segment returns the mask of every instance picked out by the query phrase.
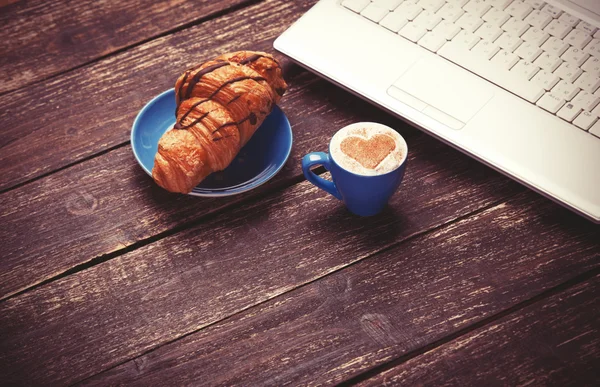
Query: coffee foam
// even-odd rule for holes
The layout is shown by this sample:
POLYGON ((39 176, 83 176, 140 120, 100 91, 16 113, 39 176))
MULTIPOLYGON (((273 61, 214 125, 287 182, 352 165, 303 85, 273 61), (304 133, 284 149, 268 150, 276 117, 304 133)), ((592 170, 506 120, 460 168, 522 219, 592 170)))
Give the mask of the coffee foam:
POLYGON ((339 166, 353 173, 368 176, 382 175, 398 168, 405 158, 406 152, 406 144, 400 135, 395 131, 383 125, 374 123, 358 123, 343 128, 334 135, 330 143, 330 152, 331 156, 339 166))

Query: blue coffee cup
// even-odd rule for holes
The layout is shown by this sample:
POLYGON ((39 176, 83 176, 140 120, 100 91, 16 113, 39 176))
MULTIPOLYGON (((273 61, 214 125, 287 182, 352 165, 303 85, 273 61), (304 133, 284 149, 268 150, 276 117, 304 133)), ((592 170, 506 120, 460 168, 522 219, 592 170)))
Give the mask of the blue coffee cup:
POLYGON ((405 172, 408 149, 406 142, 399 134, 389 127, 379 124, 367 122, 362 122, 340 129, 340 132, 362 127, 378 127, 390 130, 396 134, 396 138, 401 146, 402 158, 399 165, 393 170, 386 173, 374 175, 365 175, 352 172, 342 167, 331 155, 331 141, 329 147, 329 154, 324 152, 313 152, 304 156, 302 160, 302 167, 304 175, 308 181, 342 201, 351 212, 360 216, 372 216, 382 211, 401 183, 405 172), (309 169, 317 165, 323 165, 331 174, 332 182, 320 177, 309 169))

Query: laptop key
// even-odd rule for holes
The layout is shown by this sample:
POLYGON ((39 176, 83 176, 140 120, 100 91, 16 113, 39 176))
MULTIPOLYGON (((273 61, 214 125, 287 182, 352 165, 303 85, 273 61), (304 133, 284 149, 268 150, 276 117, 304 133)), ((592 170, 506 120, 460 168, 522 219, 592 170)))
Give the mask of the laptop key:
POLYGON ((438 24, 434 29, 433 31, 445 37, 446 40, 452 40, 461 30, 462 29, 454 24, 454 23, 444 20, 438 24))
POLYGON ((471 14, 479 18, 481 17, 490 10, 492 6, 488 3, 483 0, 470 0, 467 4, 463 6, 463 10, 464 10, 469 14, 471 14))
POLYGON ((600 76, 600 59, 592 56, 581 66, 582 70, 595 74, 599 76, 600 76))
POLYGON ((569 45, 563 41, 555 37, 551 36, 541 47, 544 51, 552 53, 558 56, 561 56, 569 47, 569 45))
POLYGON ((567 62, 563 62, 554 73, 563 79, 570 83, 572 83, 582 74, 582 70, 577 66, 571 63, 567 62))
POLYGON ((598 29, 592 25, 584 21, 582 21, 575 27, 585 32, 590 35, 594 35, 598 29))
POLYGON ((524 40, 524 41, 531 42, 537 46, 539 47, 549 38, 549 34, 538 28, 534 27, 529 29, 520 37, 524 40))
POLYGON ((446 3, 445 0, 420 0, 417 4, 426 10, 430 11, 434 13, 436 12, 446 3))
POLYGON ((581 20, 567 13, 563 13, 559 18, 559 20, 567 24, 571 27, 573 28, 577 26, 579 23, 580 21, 581 20))
POLYGON ((580 89, 571 83, 562 80, 552 89, 552 93, 563 98, 568 101, 570 101, 579 93, 580 89))
POLYGON ((571 103, 567 103, 558 111, 557 116, 569 122, 571 122, 581 113, 582 109, 581 107, 576 106, 571 103))
POLYGON ((600 57, 600 39, 594 38, 583 48, 583 50, 591 55, 598 57, 600 57))
POLYGON ((435 32, 427 32, 418 42, 419 45, 433 52, 437 52, 447 41, 444 36, 435 32))
POLYGON ((573 122, 575 125, 584 130, 589 130, 592 126, 598 119, 598 118, 587 111, 583 111, 580 115, 577 116, 573 122))
POLYGON ((372 3, 382 8, 384 8, 390 11, 392 11, 396 9, 403 1, 404 0, 373 0, 372 3))
POLYGON ((423 10, 420 6, 414 3, 406 2, 404 2, 394 11, 403 14, 403 16, 407 19, 411 21, 415 19, 423 10))
POLYGON ((529 4, 536 10, 541 10, 546 3, 544 1, 540 0, 524 0, 525 2, 529 4))
POLYGON ((524 60, 520 60, 510 71, 511 73, 524 79, 528 80, 532 79, 537 72, 541 69, 530 62, 524 60))
POLYGON ((537 101, 536 105, 554 114, 567 102, 561 98, 550 93, 547 93, 543 96, 537 101))
POLYGON ((546 26, 544 30, 545 31, 551 35, 556 37, 560 39, 563 39, 572 29, 569 25, 556 19, 552 21, 551 22, 551 23, 546 26))
POLYGON ((581 90, 573 100, 572 103, 575 105, 580 107, 584 110, 589 111, 593 110, 593 108, 597 106, 600 101, 600 98, 592 94, 587 92, 588 91, 581 90))
POLYGON ((542 87, 546 90, 549 91, 560 81, 559 77, 551 73, 544 70, 539 70, 533 78, 532 81, 542 87))
POLYGON ((471 51, 475 54, 486 60, 490 60, 500 49, 500 47, 488 41, 480 40, 474 47, 471 51))
POLYGON ((519 37, 525 33, 529 28, 529 24, 523 21, 513 17, 506 22, 506 23, 501 26, 503 30, 512 34, 519 37))
POLYGON ((424 27, 419 26, 414 23, 409 23, 403 27, 398 33, 405 38, 411 41, 416 43, 424 36, 427 31, 424 27))
POLYGON ((568 34, 564 40, 569 44, 579 49, 583 49, 593 39, 590 35, 582 30, 574 29, 568 34))
POLYGON ((404 16, 404 15, 399 12, 394 11, 390 13, 381 20, 379 24, 384 27, 394 32, 397 32, 409 22, 404 16))
POLYGON ((362 10, 360 14, 370 20, 376 23, 379 23, 383 18, 385 16, 388 14, 388 10, 385 8, 380 7, 372 3, 362 10))
POLYGON ((573 64, 578 67, 581 67, 584 62, 589 58, 589 54, 579 49, 574 47, 570 47, 561 57, 563 60, 573 64))
POLYGON ((545 12, 539 10, 535 10, 528 15, 525 20, 527 22, 534 27, 542 29, 548 25, 553 19, 550 15, 545 12))
POLYGON ((452 22, 454 22, 458 19, 465 13, 460 6, 451 3, 447 3, 436 13, 445 20, 452 22))
POLYGON ((497 9, 504 10, 508 7, 509 4, 511 4, 512 0, 489 0, 488 3, 493 7, 497 9))
POLYGON ((514 52, 524 41, 517 36, 508 32, 504 32, 495 42, 497 44, 502 48, 510 52, 514 52))
POLYGON ((359 13, 370 4, 370 0, 344 0, 341 5, 357 13, 359 13))
POLYGON ((490 42, 494 42, 502 35, 503 31, 498 27, 490 23, 486 22, 474 32, 474 33, 481 38, 490 42))
POLYGON ((507 12, 514 17, 520 20, 524 20, 527 15, 533 11, 533 8, 529 4, 516 0, 509 5, 506 9, 507 12))
POLYGON ((448 0, 445 2, 450 3, 456 5, 461 8, 466 4, 467 4, 469 0, 448 0))
POLYGON ((483 24, 483 20, 469 13, 464 13, 455 23, 466 31, 472 33, 477 29, 483 24))
POLYGON ((600 119, 599 121, 595 121, 597 122, 589 129, 589 133, 590 133, 599 138, 600 138, 600 119))
POLYGON ((421 12, 413 22, 422 27, 430 31, 434 29, 442 20, 442 18, 428 10, 423 10, 425 11, 421 12))
POLYGON ((546 4, 542 9, 543 11, 547 13, 551 16, 556 19, 560 17, 561 14, 562 16, 563 11, 557 7, 553 6, 549 4, 546 4))
POLYGON ((600 118, 600 103, 590 112, 595 116, 600 118))
POLYGON ((515 52, 518 56, 524 59, 525 61, 532 62, 544 52, 535 44, 530 42, 525 42, 519 46, 515 52))
POLYGON ((483 20, 493 25, 500 27, 510 19, 510 15, 504 11, 496 8, 493 8, 481 17, 483 20))
POLYGON ((505 70, 509 70, 517 64, 519 60, 519 58, 516 54, 509 52, 505 50, 501 50, 491 59, 491 63, 500 67, 505 70))
POLYGON ((458 47, 460 47, 465 50, 471 50, 481 39, 477 36, 462 29, 457 36, 451 42, 458 47))
POLYGON ((557 56, 553 54, 548 52, 544 52, 534 61, 534 65, 535 64, 545 70, 550 72, 554 72, 560 65, 563 61, 557 56))
POLYGON ((600 77, 594 74, 585 72, 575 80, 574 85, 580 88, 589 92, 590 93, 594 93, 600 86, 600 77))

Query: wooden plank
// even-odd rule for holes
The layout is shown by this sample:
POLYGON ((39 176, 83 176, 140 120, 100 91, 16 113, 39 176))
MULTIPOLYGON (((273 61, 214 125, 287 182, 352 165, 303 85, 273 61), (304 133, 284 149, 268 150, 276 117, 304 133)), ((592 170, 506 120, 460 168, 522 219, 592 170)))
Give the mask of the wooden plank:
MULTIPOLYGON (((66 384, 85 378, 172 340, 350 264, 409 237, 491 204, 523 188, 423 134, 409 142, 410 156, 405 182, 386 212, 380 216, 364 219, 350 215, 338 201, 306 182, 250 200, 232 210, 204 219, 198 225, 0 303, 0 365, 0 380, 17 380, 26 384, 66 384)), ((147 197, 147 220, 138 230, 158 219, 175 215, 163 214, 159 200, 154 205, 147 197)), ((50 256, 46 261, 49 267, 55 264, 50 256)), ((124 191, 117 189, 113 201, 124 191)), ((84 245, 74 239, 71 246, 84 245)), ((59 254, 59 249, 52 248, 52 254, 59 254)), ((110 231, 103 236, 110 241, 110 231)))
MULTIPOLYGON (((173 87, 176 79, 185 68, 225 52, 243 49, 272 50, 272 41, 317 0, 307 0, 291 2, 282 0, 268 0, 147 43, 55 78, 0 96, 0 125, 2 132, 0 139, 0 191, 34 178, 128 141, 132 123, 138 111, 153 97, 163 91, 173 87), (248 19, 253 20, 252 29, 248 27, 248 19)), ((52 2, 45 2, 49 7, 52 2)))
POLYGON ((4 7, 14 3, 21 0, 0 0, 0 7, 4 7))
MULTIPOLYGON (((86 381, 89 385, 159 385, 163 384, 250 385, 331 385, 348 379, 374 367, 416 350, 531 298, 582 273, 599 269, 600 263, 599 228, 530 192, 525 192, 512 200, 450 225, 412 239, 328 276, 150 352, 86 381)), ((333 266, 339 264, 330 256, 345 255, 354 248, 354 257, 361 257, 365 243, 383 247, 393 234, 401 231, 417 217, 402 215, 401 225, 380 227, 367 220, 361 229, 354 229, 352 219, 341 218, 331 210, 321 209, 309 223, 314 228, 310 238, 298 238, 296 244, 305 245, 308 251, 289 257, 276 257, 284 263, 262 262, 272 271, 270 276, 257 275, 254 286, 272 282, 279 276, 297 276, 297 268, 310 262, 327 261, 333 266), (279 272, 279 264, 287 264, 287 269, 279 272), (326 227, 338 228, 327 233, 326 227)), ((216 304, 206 305, 199 289, 189 283, 187 290, 193 301, 173 308, 178 317, 207 306, 216 309, 216 304)), ((232 274, 248 269, 243 259, 232 274)), ((234 290, 246 293, 249 289, 239 286, 234 290)), ((138 304, 133 311, 140 313, 144 309, 138 304)), ((264 257, 258 257, 254 269, 263 261, 264 257)), ((304 225, 295 223, 295 229, 301 231, 304 225)), ((222 286, 215 279, 211 285, 222 286)))
MULTIPOLYGON (((459 157, 457 175, 467 171, 472 162, 405 125, 348 93, 294 66, 289 74, 293 83, 281 106, 292 122, 294 133, 294 146, 289 161, 273 182, 246 195, 217 199, 194 198, 170 194, 156 187, 136 163, 129 146, 118 149, 32 183, 0 195, 0 238, 7 248, 0 265, 0 299, 60 274, 76 266, 117 251, 201 217, 281 185, 288 185, 301 179, 300 158, 312 150, 326 150, 328 138, 340 127, 360 120, 383 122, 400 129, 407 139, 424 137, 418 143, 427 142, 416 148, 415 158, 421 148, 425 152, 441 152, 451 159, 459 157)), ((499 175, 493 174, 483 184, 505 184, 499 175)), ((428 168, 430 166, 412 162, 411 168, 428 168)), ((476 173, 487 173, 488 169, 478 165, 476 173)), ((464 184, 470 184, 471 179, 465 177, 464 184)))
POLYGON ((561 385, 596 386, 600 384, 598 370, 600 355, 600 277, 597 276, 577 286, 461 337, 391 369, 361 384, 361 386, 404 385, 463 385, 561 385))
POLYGON ((248 0, 206 0, 192 1, 146 0, 114 1, 106 0, 55 1, 32 0, 30 1, 3 1, 0 16, 0 34, 3 44, 0 48, 0 71, 3 75, 3 80, 0 84, 0 93, 17 89, 53 75, 68 70, 173 29, 179 28, 190 22, 207 17, 237 5, 252 3, 248 0))

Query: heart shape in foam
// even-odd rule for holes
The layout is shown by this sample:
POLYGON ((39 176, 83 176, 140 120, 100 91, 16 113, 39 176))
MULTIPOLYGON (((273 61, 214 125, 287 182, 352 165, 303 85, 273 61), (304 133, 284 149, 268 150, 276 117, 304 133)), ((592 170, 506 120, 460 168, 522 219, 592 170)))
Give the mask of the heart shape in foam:
POLYGON ((351 158, 355 160, 364 167, 370 169, 374 169, 392 152, 396 149, 396 143, 390 136, 383 134, 376 134, 367 139, 355 136, 348 136, 341 142, 340 147, 341 151, 351 158))

